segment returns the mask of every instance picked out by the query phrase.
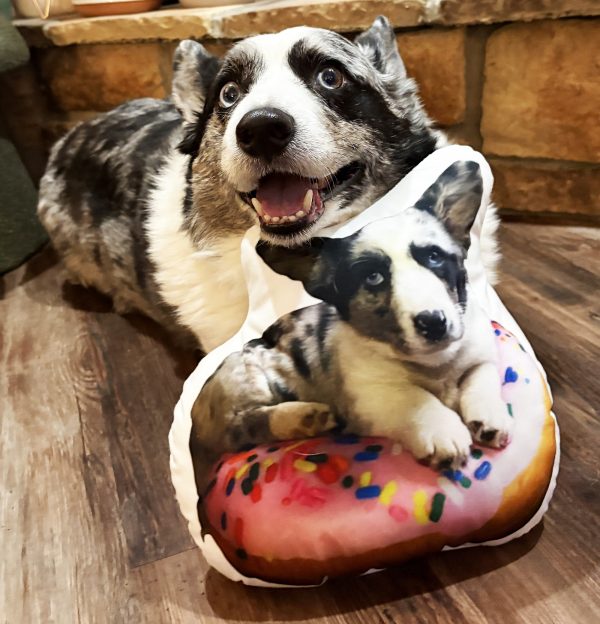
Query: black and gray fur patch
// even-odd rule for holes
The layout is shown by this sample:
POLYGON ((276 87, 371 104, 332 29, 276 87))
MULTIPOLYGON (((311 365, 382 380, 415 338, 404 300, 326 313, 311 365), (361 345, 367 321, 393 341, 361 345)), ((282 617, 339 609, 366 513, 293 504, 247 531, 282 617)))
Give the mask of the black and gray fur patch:
MULTIPOLYGON (((374 160, 380 168, 374 167, 367 173, 370 182, 384 182, 386 191, 405 175, 435 149, 437 140, 426 124, 414 124, 412 118, 419 107, 418 98, 408 89, 403 95, 402 105, 416 109, 409 115, 403 115, 393 108, 390 101, 391 97, 374 77, 363 72, 353 71, 353 67, 365 69, 352 61, 356 56, 356 46, 351 42, 332 36, 327 39, 326 44, 316 49, 303 39, 294 44, 288 56, 290 66, 296 75, 324 102, 324 113, 329 115, 334 123, 337 118, 367 129, 373 136, 373 143, 382 153, 374 160), (326 66, 335 67, 345 75, 345 83, 341 88, 333 90, 322 87, 316 79, 317 72, 326 66)), ((348 205, 363 193, 365 181, 364 176, 360 176, 344 190, 344 205, 348 205)))
POLYGON ((449 166, 427 190, 415 205, 415 207, 436 217, 444 226, 450 235, 463 247, 465 254, 470 245, 470 232, 480 206, 483 193, 483 180, 478 162, 473 161, 458 161, 449 166))
POLYGON ((428 269, 444 282, 451 297, 456 299, 463 307, 466 305, 466 271, 464 267, 464 258, 444 250, 435 245, 418 246, 413 243, 410 247, 410 253, 417 263, 428 269))
POLYGON ((219 67, 219 71, 212 76, 206 91, 206 99, 202 111, 197 114, 195 122, 187 125, 185 135, 179 146, 181 151, 194 157, 198 154, 208 121, 212 116, 224 126, 229 116, 235 107, 224 109, 219 106, 219 95, 222 88, 229 82, 235 82, 240 88, 243 94, 248 92, 262 70, 264 66, 262 59, 255 55, 250 55, 243 51, 234 51, 225 58, 219 67))

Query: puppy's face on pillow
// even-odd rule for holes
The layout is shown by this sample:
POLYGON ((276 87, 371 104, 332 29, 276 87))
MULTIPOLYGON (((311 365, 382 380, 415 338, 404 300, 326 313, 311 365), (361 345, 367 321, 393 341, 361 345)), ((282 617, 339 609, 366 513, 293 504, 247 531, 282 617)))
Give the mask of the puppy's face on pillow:
POLYGON ((343 320, 361 335, 391 346, 397 353, 407 357, 435 352, 462 338, 464 330, 463 316, 467 301, 466 274, 464 263, 470 240, 469 233, 481 202, 482 182, 479 166, 473 162, 458 162, 450 166, 423 195, 415 205, 398 215, 373 222, 351 236, 343 239, 312 239, 309 245, 293 250, 287 250, 259 244, 259 254, 272 269, 293 279, 301 280, 308 293, 336 307, 343 320))

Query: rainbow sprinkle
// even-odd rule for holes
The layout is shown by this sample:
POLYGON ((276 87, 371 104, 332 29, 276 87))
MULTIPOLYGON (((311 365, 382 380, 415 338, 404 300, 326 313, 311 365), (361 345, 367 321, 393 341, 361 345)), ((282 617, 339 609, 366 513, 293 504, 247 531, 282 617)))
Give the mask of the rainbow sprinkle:
POLYGON ((354 459, 360 462, 371 461, 378 460, 379 456, 378 452, 374 452, 366 450, 355 454, 354 459))
POLYGON ((391 502, 393 497, 397 490, 397 484, 393 481, 389 481, 384 487, 379 497, 379 501, 385 506, 389 506, 391 502))
POLYGON ((438 485, 452 502, 457 505, 461 505, 464 501, 464 497, 460 490, 456 486, 455 484, 444 477, 440 477, 438 480, 438 485))
POLYGON ((343 478, 342 482, 342 486, 347 489, 352 487, 354 483, 354 478, 350 475, 348 475, 343 478))
POLYGON ((376 485, 369 485, 365 487, 360 487, 356 490, 355 495, 357 499, 361 500, 374 498, 378 498, 381 493, 381 487, 376 485))
POLYGON ((480 480, 484 480, 489 474, 492 468, 490 462, 484 460, 478 467, 475 471, 474 474, 475 479, 480 480))
POLYGON ((429 520, 429 515, 426 510, 427 496, 426 492, 424 490, 420 489, 413 494, 413 501, 414 507, 413 511, 415 519, 418 524, 426 524, 429 520))
POLYGON ((328 460, 328 455, 325 453, 317 453, 319 454, 315 454, 307 455, 305 459, 305 460, 313 463, 318 464, 326 463, 328 460))
POLYGON ((359 479, 360 486, 363 487, 369 486, 371 483, 372 477, 372 473, 369 471, 365 471, 367 472, 362 473, 359 479))
POLYGON ((257 480, 259 475, 260 467, 257 461, 250 466, 248 477, 249 478, 253 481, 257 480))
POLYGON ((302 472, 309 473, 317 471, 317 466, 315 463, 301 459, 296 459, 293 463, 294 468, 302 472))
POLYGON ((235 475, 235 479, 240 479, 248 471, 250 467, 249 464, 245 463, 236 471, 235 475))
POLYGON ((391 517, 398 522, 402 522, 408 519, 409 515, 406 509, 405 509, 399 505, 391 505, 388 512, 391 517))
POLYGON ((433 498, 432 503, 431 510, 429 516, 429 520, 433 522, 437 522, 441 519, 443 511, 445 499, 445 495, 441 493, 436 493, 433 498))
POLYGON ((347 434, 338 436, 334 439, 335 443, 340 444, 346 444, 350 445, 353 444, 357 444, 360 440, 359 436, 352 434, 347 434))

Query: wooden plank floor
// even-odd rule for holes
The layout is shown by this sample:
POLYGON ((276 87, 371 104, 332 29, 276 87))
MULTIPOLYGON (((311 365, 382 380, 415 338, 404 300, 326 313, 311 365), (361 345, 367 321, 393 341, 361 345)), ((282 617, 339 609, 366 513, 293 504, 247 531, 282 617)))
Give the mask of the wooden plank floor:
POLYGON ((185 377, 194 366, 194 356, 171 349, 161 331, 146 319, 113 315, 108 302, 94 293, 64 285, 64 274, 47 250, 0 281, 0 585, 0 620, 10 624, 65 623, 277 622, 346 623, 478 622, 584 624, 600 621, 600 423, 600 230, 509 223, 501 229, 505 258, 500 293, 530 338, 549 374, 562 433, 562 466, 555 498, 542 526, 516 542, 493 549, 480 548, 442 554, 369 577, 336 582, 312 590, 270 590, 243 588, 210 571, 191 542, 175 504, 169 479, 167 436, 173 406, 185 377))

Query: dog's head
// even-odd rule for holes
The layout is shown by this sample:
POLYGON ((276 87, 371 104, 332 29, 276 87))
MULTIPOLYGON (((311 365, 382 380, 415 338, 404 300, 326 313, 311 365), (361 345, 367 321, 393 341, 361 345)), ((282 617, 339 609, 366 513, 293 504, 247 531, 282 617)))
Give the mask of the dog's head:
MULTIPOLYGON (((277 34, 251 37, 235 45, 219 64, 199 43, 182 41, 176 53, 172 96, 188 125, 182 149, 194 156, 192 186, 200 187, 210 177, 220 179, 220 193, 228 194, 260 222, 264 238, 278 245, 294 245, 320 233, 325 228, 348 220, 381 196, 436 147, 437 136, 421 107, 414 82, 408 77, 397 49, 394 32, 386 19, 381 17, 353 42, 331 31, 303 27, 289 29, 277 34)), ((198 208, 209 202, 198 199, 198 208)))
POLYGON ((438 351, 461 339, 464 331, 463 317, 467 302, 466 273, 463 263, 470 243, 470 231, 482 198, 482 180, 478 163, 468 161, 452 164, 424 194, 416 204, 399 215, 371 223, 350 237, 339 239, 320 238, 296 249, 281 249, 262 243, 257 248, 262 258, 275 271, 301 281, 310 294, 336 307, 341 317, 362 335, 389 345, 404 357, 417 357, 438 351))

